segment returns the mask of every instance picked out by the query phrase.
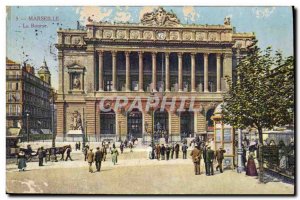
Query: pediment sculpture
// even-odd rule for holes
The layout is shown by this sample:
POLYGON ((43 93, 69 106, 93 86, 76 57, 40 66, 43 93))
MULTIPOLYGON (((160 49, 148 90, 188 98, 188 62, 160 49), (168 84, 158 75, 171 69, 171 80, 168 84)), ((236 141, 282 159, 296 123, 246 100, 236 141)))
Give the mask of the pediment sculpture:
POLYGON ((141 22, 143 25, 152 26, 176 26, 180 25, 180 21, 174 13, 167 12, 161 7, 158 8, 158 9, 153 12, 144 14, 142 20, 141 18, 141 22))

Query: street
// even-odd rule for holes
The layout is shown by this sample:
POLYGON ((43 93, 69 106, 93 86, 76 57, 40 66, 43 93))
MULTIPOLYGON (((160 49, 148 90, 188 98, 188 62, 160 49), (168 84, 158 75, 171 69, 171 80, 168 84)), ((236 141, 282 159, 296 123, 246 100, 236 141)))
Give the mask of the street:
MULTIPOLYGON (((177 159, 167 161, 147 160, 145 149, 134 149, 133 153, 129 153, 129 149, 125 149, 125 152, 118 157, 118 164, 113 167, 109 153, 106 161, 102 163, 101 172, 88 173, 88 165, 84 160, 83 154, 79 151, 73 151, 71 155, 74 161, 47 162, 45 166, 39 167, 37 162, 28 162, 26 172, 19 172, 15 163, 8 163, 7 168, 6 191, 9 193, 33 193, 64 194, 293 194, 295 186, 279 182, 270 182, 266 184, 260 184, 257 178, 246 176, 245 173, 239 174, 234 170, 225 170, 223 174, 216 172, 214 176, 206 176, 204 172, 203 159, 201 162, 201 176, 195 176, 193 171, 194 167, 189 155, 187 160, 182 160, 182 155, 177 159)), ((93 168, 95 171, 95 166, 93 163, 93 168)))

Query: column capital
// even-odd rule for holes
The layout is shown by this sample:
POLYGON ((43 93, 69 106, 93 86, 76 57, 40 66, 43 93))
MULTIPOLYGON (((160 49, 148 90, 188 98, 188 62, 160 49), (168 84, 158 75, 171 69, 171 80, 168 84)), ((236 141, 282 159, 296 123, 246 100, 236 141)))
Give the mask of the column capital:
POLYGON ((112 56, 115 57, 116 57, 117 53, 117 51, 111 51, 112 56))
POLYGON ((144 54, 144 51, 138 51, 138 55, 141 56, 144 54))
POLYGON ((157 52, 153 52, 155 51, 151 52, 152 56, 152 57, 156 56, 157 52))
POLYGON ((231 58, 233 54, 231 53, 223 53, 223 57, 226 58, 231 58))
POLYGON ((169 52, 165 52, 165 57, 169 57, 170 55, 170 53, 169 52))
POLYGON ((204 52, 203 55, 205 56, 209 56, 210 53, 206 52, 204 52))
POLYGON ((98 50, 100 51, 97 51, 99 56, 103 56, 104 51, 102 50, 98 50))
POLYGON ((220 58, 222 55, 222 53, 216 53, 216 58, 219 59, 220 59, 220 58))
POLYGON ((177 52, 177 56, 180 57, 184 56, 183 55, 183 53, 181 52, 177 52))
POLYGON ((194 57, 196 54, 196 52, 191 52, 190 55, 194 57))
POLYGON ((131 52, 132 51, 125 51, 124 54, 125 52, 125 56, 129 56, 131 52))

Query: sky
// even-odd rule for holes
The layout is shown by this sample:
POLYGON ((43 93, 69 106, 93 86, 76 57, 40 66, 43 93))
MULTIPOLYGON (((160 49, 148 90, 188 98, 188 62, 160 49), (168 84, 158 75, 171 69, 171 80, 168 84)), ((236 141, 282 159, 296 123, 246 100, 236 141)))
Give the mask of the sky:
MULTIPOLYGON (((141 18, 144 13, 153 11, 158 7, 151 7, 147 6, 141 7, 116 6, 112 7, 78 7, 62 6, 58 7, 52 6, 15 6, 13 7, 7 7, 6 20, 6 47, 6 56, 11 59, 19 63, 26 61, 38 70, 45 59, 52 75, 52 86, 58 90, 58 70, 57 51, 54 45, 57 41, 57 31, 59 28, 68 29, 76 29, 78 20, 84 26, 88 17, 96 21, 124 22, 135 23, 139 23, 141 18), (36 16, 48 16, 57 21, 30 21, 30 17, 36 16), (31 24, 40 25, 42 27, 31 27, 31 24)), ((166 11, 173 11, 180 20, 182 24, 223 24, 224 17, 230 17, 232 26, 236 27, 236 32, 254 32, 258 41, 259 47, 263 49, 270 46, 275 50, 280 50, 284 56, 289 56, 293 55, 293 16, 292 7, 195 7, 163 6, 166 11)))

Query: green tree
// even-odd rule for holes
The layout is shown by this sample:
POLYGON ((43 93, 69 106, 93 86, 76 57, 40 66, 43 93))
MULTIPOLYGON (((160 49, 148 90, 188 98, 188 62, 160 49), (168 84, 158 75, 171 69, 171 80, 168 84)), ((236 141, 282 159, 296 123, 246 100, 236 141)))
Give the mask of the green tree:
POLYGON ((259 142, 262 143, 262 131, 264 127, 270 129, 276 126, 280 126, 292 123, 294 115, 294 58, 291 56, 287 58, 283 58, 282 54, 277 51, 273 57, 272 50, 270 47, 263 51, 259 49, 255 41, 252 45, 248 47, 247 55, 243 58, 242 58, 237 67, 237 80, 233 83, 231 79, 227 77, 227 82, 229 86, 229 90, 224 96, 223 114, 224 122, 230 124, 236 128, 241 128, 254 127, 258 130, 259 136, 259 142))

